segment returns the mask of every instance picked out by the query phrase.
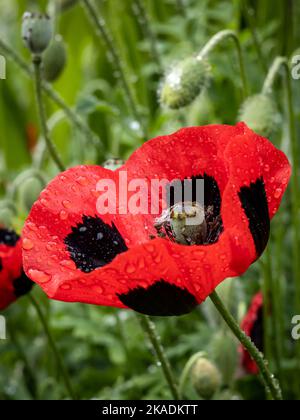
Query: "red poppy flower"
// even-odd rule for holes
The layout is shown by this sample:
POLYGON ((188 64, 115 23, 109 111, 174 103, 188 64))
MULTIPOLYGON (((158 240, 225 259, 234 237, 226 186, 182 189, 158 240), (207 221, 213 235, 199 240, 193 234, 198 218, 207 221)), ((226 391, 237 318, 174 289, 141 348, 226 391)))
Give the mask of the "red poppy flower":
MULTIPOLYGON (((250 337, 258 349, 263 353, 263 296, 261 292, 259 292, 253 298, 248 311, 243 320, 241 324, 241 327, 246 334, 250 337)), ((240 352, 242 355, 242 365, 245 369, 245 370, 251 374, 258 374, 259 370, 255 362, 251 358, 248 352, 241 346, 240 348, 240 352)))
MULTIPOLYGON (((38 200, 34 205, 24 228, 24 266, 27 275, 42 287, 49 297, 65 301, 76 301, 100 305, 130 308, 149 315, 181 315, 190 311, 207 297, 221 281, 228 277, 241 275, 263 252, 269 238, 270 220, 276 213, 290 176, 290 166, 285 155, 274 147, 269 141, 255 134, 244 123, 233 126, 216 125, 203 127, 185 128, 170 136, 159 137, 147 142, 132 155, 124 166, 114 172, 97 166, 81 166, 70 169, 56 177, 41 194, 38 200), (168 179, 167 191, 175 180, 189 180, 193 187, 197 179, 204 179, 204 208, 207 227, 203 242, 188 246, 178 244, 168 236, 158 238, 155 222, 162 209, 161 204, 157 215, 125 213, 123 204, 118 199, 118 193, 123 192, 124 187, 119 187, 120 180, 126 172, 128 184, 142 178, 148 188, 140 194, 139 200, 145 199, 151 205, 152 180, 168 179), (117 214, 99 214, 96 207, 99 196, 96 186, 99 180, 108 179, 116 184, 117 196, 116 204, 117 214)), ((129 202, 136 200, 136 191, 127 191, 129 202)))
POLYGON ((7 307, 19 297, 25 294, 31 290, 33 283, 25 274, 22 267, 22 254, 21 241, 18 235, 13 231, 5 229, 0 227, 0 310, 3 310, 7 307))

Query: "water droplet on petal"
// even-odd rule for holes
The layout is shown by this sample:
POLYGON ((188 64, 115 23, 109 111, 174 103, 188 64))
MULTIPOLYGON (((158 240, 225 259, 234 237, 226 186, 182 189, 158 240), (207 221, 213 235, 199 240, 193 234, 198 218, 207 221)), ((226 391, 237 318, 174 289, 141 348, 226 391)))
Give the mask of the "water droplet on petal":
POLYGON ((33 241, 27 238, 24 238, 22 242, 22 246, 24 250, 30 250, 34 248, 34 243, 32 242, 33 241))
POLYGON ((71 203, 69 200, 64 200, 62 203, 63 206, 68 209, 69 208, 70 208, 72 204, 71 203))
POLYGON ((128 274, 133 274, 136 270, 135 266, 131 264, 128 264, 125 270, 128 274))
POLYGON ((103 288, 100 286, 94 286, 93 289, 94 292, 99 294, 103 294, 103 288))
POLYGON ((28 272, 30 278, 34 281, 38 283, 46 283, 50 281, 51 279, 51 275, 39 270, 30 269, 28 272))
POLYGON ((282 194, 282 190, 281 188, 277 188, 274 194, 274 198, 276 199, 280 198, 281 194, 282 194))
POLYGON ((60 285, 60 289, 65 290, 71 290, 72 288, 72 286, 68 283, 62 283, 64 284, 60 285))
POLYGON ((27 222, 27 227, 32 231, 37 231, 38 229, 36 225, 32 222, 27 222))
POLYGON ((43 206, 47 207, 49 203, 48 202, 46 199, 42 198, 40 201, 40 202, 43 206))
POLYGON ((55 242, 48 242, 46 246, 46 249, 49 251, 54 251, 57 247, 57 243, 55 242))
POLYGON ((145 249, 150 253, 153 253, 155 251, 155 247, 150 243, 149 243, 145 245, 145 249))
POLYGON ((66 211, 62 210, 60 213, 60 219, 63 220, 67 220, 68 216, 68 213, 66 211))
POLYGON ((72 270, 76 269, 75 268, 75 265, 73 261, 69 260, 62 260, 60 263, 61 266, 68 268, 72 270))
POLYGON ((89 185, 88 184, 89 182, 87 178, 83 176, 81 176, 77 178, 76 181, 78 183, 83 186, 89 185))

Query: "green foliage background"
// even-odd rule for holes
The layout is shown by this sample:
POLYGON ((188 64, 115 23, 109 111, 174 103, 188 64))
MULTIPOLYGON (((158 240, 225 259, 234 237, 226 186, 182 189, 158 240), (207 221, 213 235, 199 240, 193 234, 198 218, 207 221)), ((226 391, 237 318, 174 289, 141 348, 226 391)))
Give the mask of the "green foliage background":
MULTIPOLYGON (((184 124, 199 125, 214 123, 235 124, 241 102, 240 76, 236 53, 230 41, 215 50, 209 60, 212 66, 210 83, 203 94, 190 106, 180 111, 170 111, 160 106, 157 93, 162 79, 162 69, 170 69, 175 63, 199 50, 214 33, 226 28, 238 31, 243 46, 247 73, 252 94, 260 91, 267 70, 277 55, 291 56, 300 45, 300 9, 298 1, 266 0, 247 2, 254 12, 252 18, 263 55, 263 64, 258 57, 249 23, 243 8, 243 0, 144 0, 160 61, 159 65, 153 58, 151 43, 133 10, 134 0, 96 0, 98 11, 103 17, 116 43, 132 92, 142 114, 149 138, 175 131, 184 124)), ((37 286, 34 292, 42 303, 77 392, 84 399, 92 398, 149 399, 170 398, 169 390, 136 319, 132 312, 78 304, 66 304, 47 300, 37 286)), ((56 16, 56 31, 62 35, 68 47, 68 63, 62 76, 53 86, 70 106, 74 108, 102 140, 97 143, 88 142, 76 129, 72 128, 59 109, 47 100, 47 111, 52 136, 65 163, 69 166, 85 163, 100 163, 110 156, 125 158, 142 143, 141 133, 134 119, 105 48, 96 36, 80 5, 76 4, 56 16)), ((47 342, 33 308, 25 297, 6 311, 5 316, 18 344, 14 340, 0 341, 0 399, 65 398, 66 394, 47 342)), ((209 357, 216 362, 223 375, 223 387, 215 398, 235 398, 264 399, 265 395, 257 378, 246 377, 241 374, 237 345, 208 302, 187 316, 156 321, 177 378, 189 357, 197 351, 206 351, 209 357)), ((28 147, 26 131, 29 125, 38 126, 33 84, 12 61, 7 61, 7 79, 0 82, 0 190, 3 195, 16 176, 29 167, 34 157, 28 147)), ((285 396, 299 399, 300 377, 290 337, 290 320, 294 312, 289 302, 293 298, 290 241, 292 227, 289 220, 290 204, 287 194, 283 207, 273 223, 274 238, 270 246, 272 269, 284 293, 285 312, 284 351, 281 359, 285 396)), ((46 10, 60 1, 0 0, 0 36, 30 63, 29 53, 25 49, 20 36, 21 17, 25 10, 46 10)), ((239 318, 244 314, 252 295, 261 287, 264 259, 254 265, 242 279, 227 280, 220 288, 220 292, 235 315, 239 318)), ((276 102, 283 116, 282 129, 272 140, 289 155, 283 88, 278 81, 275 92, 276 102)), ((293 88, 299 135, 300 97, 300 81, 294 81, 293 88)), ((53 163, 48 159, 43 167, 49 180, 57 171, 53 163)), ((19 203, 19 213, 14 225, 21 229, 26 213, 19 203)), ((189 385, 186 391, 187 398, 198 398, 189 385)))

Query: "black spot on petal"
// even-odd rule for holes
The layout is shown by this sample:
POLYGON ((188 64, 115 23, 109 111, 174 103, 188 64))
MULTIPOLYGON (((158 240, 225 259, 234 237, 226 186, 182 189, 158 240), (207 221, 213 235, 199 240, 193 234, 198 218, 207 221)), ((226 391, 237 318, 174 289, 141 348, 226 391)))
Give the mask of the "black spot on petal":
POLYGON ((0 229, 0 244, 6 245, 12 247, 16 245, 16 244, 20 238, 14 231, 6 229, 0 229))
POLYGON ((128 249, 123 238, 114 224, 110 225, 103 222, 102 219, 97 216, 93 217, 89 216, 83 216, 83 222, 72 228, 72 232, 65 239, 66 246, 71 258, 75 263, 77 268, 86 273, 88 273, 111 262, 117 255, 124 252, 128 249))
POLYGON ((161 279, 147 288, 138 287, 124 294, 117 294, 118 297, 123 304, 132 309, 140 313, 153 316, 177 316, 186 314, 192 311, 198 304, 197 300, 190 292, 185 289, 169 283, 161 279))
POLYGON ((14 291, 16 297, 20 297, 30 292, 34 284, 26 275, 23 271, 21 275, 21 276, 13 281, 14 291))
POLYGON ((249 221, 249 226, 255 245, 258 258, 262 254, 266 247, 269 239, 270 231, 270 221, 267 198, 263 178, 259 178, 255 183, 251 183, 249 187, 246 186, 242 187, 238 195, 245 213, 249 221))

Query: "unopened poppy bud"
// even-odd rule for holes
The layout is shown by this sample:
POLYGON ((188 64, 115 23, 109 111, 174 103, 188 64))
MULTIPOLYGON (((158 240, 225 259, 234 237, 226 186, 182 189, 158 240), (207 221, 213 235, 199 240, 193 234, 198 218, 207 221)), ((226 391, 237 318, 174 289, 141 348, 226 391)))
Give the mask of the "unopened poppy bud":
POLYGON ((221 384, 221 376, 218 370, 214 364, 204 357, 200 357, 194 364, 191 370, 191 375, 192 383, 196 391, 201 398, 208 400, 210 400, 218 390, 221 384))
POLYGON ((14 216, 14 214, 11 209, 7 208, 0 208, 0 227, 3 226, 10 226, 13 218, 14 216))
POLYGON ((59 78, 64 69, 67 60, 67 56, 66 47, 61 36, 57 35, 46 50, 43 55, 43 75, 46 81, 52 82, 59 78))
POLYGON ((209 78, 209 65, 205 60, 194 57, 189 57, 176 65, 167 73, 163 82, 159 93, 161 103, 171 109, 178 109, 187 106, 193 102, 203 90, 206 86, 209 78))
POLYGON ((181 203, 177 203, 169 209, 164 212, 161 217, 156 220, 155 226, 159 233, 163 227, 167 235, 171 236, 171 238, 178 243, 185 245, 203 244, 207 233, 207 226, 205 218, 205 211, 203 206, 196 202, 185 202, 181 203))
POLYGON ((37 199, 40 193, 44 187, 44 184, 42 184, 41 180, 35 177, 31 177, 24 180, 18 189, 18 196, 19 202, 21 207, 24 211, 29 212, 32 206, 37 199))
POLYGON ((53 35, 53 24, 51 18, 47 15, 36 13, 32 13, 27 12, 23 15, 22 30, 22 37, 28 49, 34 54, 40 54, 44 52, 50 43, 53 35))
POLYGON ((281 117, 279 113, 276 105, 274 101, 271 96, 261 93, 250 97, 245 101, 240 110, 239 115, 239 121, 245 122, 250 128, 258 134, 264 137, 269 137, 276 133, 280 126, 281 121, 281 117))
POLYGON ((111 158, 104 162, 102 166, 106 169, 112 170, 113 171, 118 169, 125 164, 125 161, 121 159, 117 158, 111 158))
POLYGON ((9 200, 4 199, 6 200, 0 200, 0 227, 3 226, 11 226, 11 224, 16 212, 14 204, 9 200))

